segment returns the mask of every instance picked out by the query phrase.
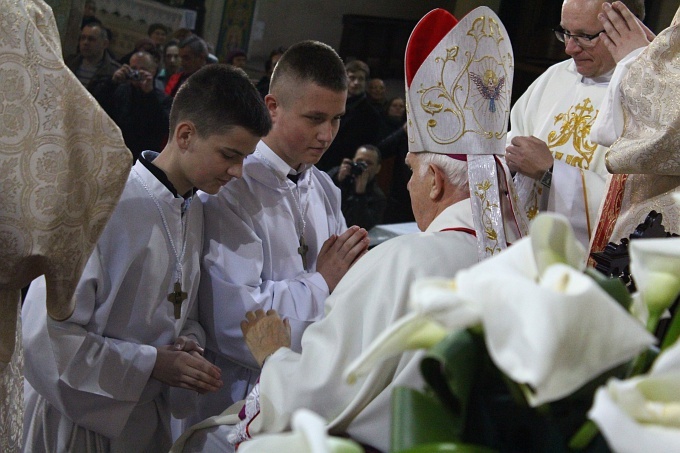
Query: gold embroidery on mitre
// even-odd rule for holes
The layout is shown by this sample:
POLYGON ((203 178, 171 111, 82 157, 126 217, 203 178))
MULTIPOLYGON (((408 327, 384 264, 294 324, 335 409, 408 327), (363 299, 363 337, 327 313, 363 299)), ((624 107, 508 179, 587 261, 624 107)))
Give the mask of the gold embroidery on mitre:
POLYGON ((435 143, 442 145, 454 143, 467 133, 474 133, 486 139, 499 140, 505 138, 508 117, 510 80, 507 72, 512 66, 512 56, 510 52, 502 53, 500 44, 505 38, 498 23, 494 18, 482 16, 474 20, 467 34, 474 39, 474 44, 463 48, 456 46, 446 49, 446 54, 434 56, 435 67, 439 67, 438 79, 434 85, 420 88, 417 92, 420 96, 420 107, 430 118, 426 124, 428 134, 435 143), (482 40, 493 43, 495 47, 494 55, 489 55, 489 46, 479 47, 482 40))
POLYGON ((597 147, 597 144, 590 142, 588 138, 591 128, 599 112, 593 106, 590 98, 586 98, 580 103, 575 106, 571 106, 565 113, 561 113, 555 116, 554 124, 559 127, 559 131, 551 131, 548 135, 548 139, 547 144, 558 160, 562 160, 564 153, 553 150, 570 142, 577 155, 567 154, 565 162, 570 165, 584 169, 588 169, 593 158, 593 154, 597 147))
POLYGON ((410 104, 408 98, 408 94, 405 100, 405 109, 407 121, 407 138, 408 142, 412 144, 416 142, 414 137, 412 116, 410 113, 410 104))
POLYGON ((499 209, 499 205, 491 200, 487 195, 492 189, 494 187, 490 180, 485 180, 475 185, 475 196, 481 201, 482 211, 481 216, 484 233, 490 244, 485 247, 485 251, 492 255, 501 251, 502 250, 499 245, 498 234, 493 224, 492 217, 492 213, 494 209, 499 209))

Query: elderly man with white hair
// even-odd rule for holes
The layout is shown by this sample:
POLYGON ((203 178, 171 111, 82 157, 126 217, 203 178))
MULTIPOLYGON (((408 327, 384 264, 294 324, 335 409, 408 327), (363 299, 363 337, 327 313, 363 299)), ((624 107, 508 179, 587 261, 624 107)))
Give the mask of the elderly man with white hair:
MULTIPOLYGON (((350 384, 343 377, 344 370, 383 332, 409 311, 409 292, 412 282, 423 277, 453 277, 456 273, 503 249, 522 235, 525 227, 520 214, 513 212, 513 195, 508 169, 494 155, 504 152, 512 75, 512 53, 508 40, 497 41, 473 32, 480 19, 507 36, 500 22, 491 10, 482 6, 459 22, 445 10, 434 10, 424 17, 413 32, 406 52, 407 96, 410 106, 409 152, 405 161, 413 172, 408 185, 415 217, 421 232, 391 239, 371 250, 347 272, 325 304, 326 317, 308 328, 302 338, 302 354, 291 350, 288 324, 273 311, 249 312, 242 326, 247 344, 259 364, 263 366, 259 385, 247 400, 241 422, 234 428, 214 427, 194 433, 184 451, 199 451, 215 444, 215 439, 228 434, 232 444, 242 442, 238 450, 250 448, 247 438, 265 433, 278 433, 291 429, 291 415, 299 409, 311 410, 327 420, 329 433, 347 435, 358 442, 385 452, 389 449, 390 401, 393 388, 400 386, 419 388, 423 383, 419 369, 421 352, 408 352, 387 360, 376 370, 350 384), (479 91, 470 74, 484 74, 498 88, 492 102, 479 91), (446 107, 433 115, 430 99, 437 98, 436 88, 444 86, 450 96, 446 107), (469 51, 465 58, 447 59, 447 51, 455 43, 469 51), (468 84, 461 89, 453 86, 462 79, 468 84), (444 56, 447 71, 438 70, 444 56), (448 109, 456 109, 459 115, 450 115, 448 109)), ((234 418, 224 417, 213 419, 215 423, 234 423, 234 418)))

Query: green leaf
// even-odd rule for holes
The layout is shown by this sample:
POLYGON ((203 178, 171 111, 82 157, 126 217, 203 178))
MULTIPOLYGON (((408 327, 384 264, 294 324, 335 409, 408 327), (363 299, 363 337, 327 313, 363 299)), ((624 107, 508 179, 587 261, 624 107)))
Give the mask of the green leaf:
POLYGON ((463 429, 462 422, 465 416, 470 390, 486 354, 483 337, 467 330, 455 331, 432 348, 421 362, 421 372, 426 382, 438 397, 443 405, 462 421, 454 427, 456 436, 459 437, 463 429))
POLYGON ((452 427, 460 422, 435 399, 416 390, 403 387, 398 387, 393 390, 392 402, 391 452, 401 452, 425 443, 438 442, 454 442, 458 440, 454 434, 452 427))
POLYGON ((621 279, 613 277, 608 277, 593 268, 587 268, 584 272, 589 276, 605 291, 627 311, 630 311, 630 307, 632 303, 632 298, 625 285, 621 279))
POLYGON ((428 444, 424 444, 405 451, 402 453, 494 453, 496 450, 474 445, 467 444, 445 443, 430 443, 428 444))

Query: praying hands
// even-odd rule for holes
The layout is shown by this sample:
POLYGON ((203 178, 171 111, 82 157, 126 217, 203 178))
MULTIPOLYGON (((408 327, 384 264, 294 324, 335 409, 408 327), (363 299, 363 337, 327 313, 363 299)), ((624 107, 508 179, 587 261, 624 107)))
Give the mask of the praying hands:
POLYGON ((323 277, 329 288, 329 292, 333 291, 340 280, 354 263, 367 252, 369 243, 368 234, 366 230, 355 225, 350 227, 342 235, 332 235, 329 239, 325 241, 318 255, 316 269, 323 277))

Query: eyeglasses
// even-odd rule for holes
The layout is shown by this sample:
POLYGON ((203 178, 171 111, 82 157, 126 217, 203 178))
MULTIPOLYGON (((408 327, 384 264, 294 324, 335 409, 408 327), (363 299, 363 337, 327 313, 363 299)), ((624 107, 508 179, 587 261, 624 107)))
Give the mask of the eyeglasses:
POLYGON ((597 43, 595 40, 600 37, 600 35, 606 31, 604 30, 592 35, 584 34, 571 34, 567 32, 564 29, 561 28, 553 30, 558 40, 566 44, 568 39, 573 39, 578 46, 582 48, 590 48, 594 47, 597 43))

